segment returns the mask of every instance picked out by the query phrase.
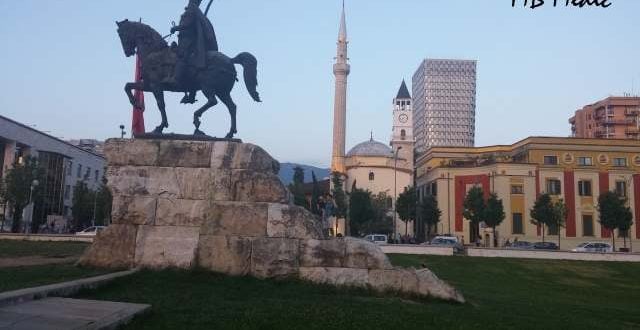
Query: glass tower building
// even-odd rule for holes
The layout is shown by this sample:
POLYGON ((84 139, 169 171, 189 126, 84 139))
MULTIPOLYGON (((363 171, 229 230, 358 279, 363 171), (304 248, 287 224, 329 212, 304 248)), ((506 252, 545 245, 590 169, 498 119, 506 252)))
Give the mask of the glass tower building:
POLYGON ((413 76, 413 91, 414 135, 416 140, 415 149, 416 154, 422 154, 431 147, 440 146, 467 147, 474 147, 475 138, 476 86, 476 72, 477 62, 473 60, 425 59, 413 76))

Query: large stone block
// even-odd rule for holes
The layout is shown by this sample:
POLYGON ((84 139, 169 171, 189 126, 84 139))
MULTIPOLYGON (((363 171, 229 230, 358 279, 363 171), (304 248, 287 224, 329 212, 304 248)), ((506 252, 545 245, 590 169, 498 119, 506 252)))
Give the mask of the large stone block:
POLYGON ((282 183, 277 175, 273 174, 269 174, 248 170, 233 170, 231 182, 232 186, 232 196, 234 201, 256 202, 279 203, 288 204, 290 200, 290 194, 286 186, 282 183))
POLYGON ((314 283, 341 286, 359 287, 364 288, 368 286, 368 270, 364 269, 346 268, 307 267, 301 267, 299 275, 301 279, 314 283))
POLYGON ((247 144, 228 142, 216 142, 213 146, 211 166, 214 169, 242 169, 271 174, 278 174, 280 168, 280 164, 268 154, 265 150, 258 146, 251 144, 247 144))
POLYGON ((298 274, 299 264, 299 240, 295 239, 277 238, 258 238, 253 241, 252 247, 251 264, 251 275, 260 278, 280 278, 294 276, 298 274))
POLYGON ((78 263, 85 266, 114 269, 126 269, 134 267, 135 263, 134 259, 136 248, 137 226, 113 224, 96 236, 93 243, 87 250, 78 263))
POLYGON ((251 266, 252 238, 233 236, 217 236, 201 235, 198 248, 198 265, 205 269, 234 276, 243 276, 249 274, 251 266))
POLYGON ((189 269, 195 266, 195 260, 199 237, 199 228, 195 227, 184 227, 144 226, 140 226, 137 233, 135 256, 135 262, 137 266, 154 269, 175 268, 189 269))
POLYGON ((161 140, 159 145, 158 160, 158 166, 163 167, 176 167, 199 168, 210 168, 211 162, 212 146, 213 142, 188 141, 170 140, 161 140))
POLYGON ((157 206, 155 214, 155 220, 154 225, 161 226, 174 226, 201 227, 206 223, 210 208, 210 202, 203 200, 190 200, 180 199, 158 198, 157 201, 157 206))
POLYGON ((306 239, 320 239, 324 238, 320 219, 316 217, 305 209, 301 207, 297 206, 281 204, 270 204, 269 207, 267 227, 267 237, 280 237, 306 239))
POLYGON ((343 267, 346 255, 346 244, 344 239, 319 240, 313 239, 300 240, 300 263, 301 267, 343 267))
POLYGON ((159 141, 150 140, 128 139, 108 139, 104 146, 104 152, 109 166, 157 166, 160 143, 159 141))
POLYGON ((369 283, 370 287, 380 292, 389 291, 411 294, 418 294, 418 281, 415 270, 411 269, 392 269, 388 270, 374 269, 369 271, 369 283))
POLYGON ((418 283, 417 291, 419 295, 426 296, 430 296, 442 299, 455 301, 460 303, 464 303, 465 299, 461 293, 456 290, 456 289, 440 279, 428 269, 421 269, 416 271, 418 283))
POLYGON ((153 224, 155 219, 157 203, 157 199, 152 197, 146 197, 124 196, 116 194, 113 196, 112 211, 112 223, 117 224, 144 225, 153 224))
POLYGON ((162 196, 175 198, 192 199, 198 199, 203 200, 208 198, 215 182, 213 176, 214 173, 209 169, 201 168, 181 168, 159 167, 141 167, 126 166, 122 167, 110 167, 107 172, 108 186, 114 194, 134 196, 162 196))
POLYGON ((225 170, 222 169, 218 170, 212 170, 211 183, 211 187, 209 191, 208 199, 214 201, 233 201, 233 197, 232 190, 233 186, 232 181, 232 170, 225 170))
POLYGON ((346 256, 344 264, 344 267, 353 268, 376 269, 391 269, 393 268, 389 260, 380 247, 373 243, 365 240, 348 237, 344 239, 346 244, 346 256))
POLYGON ((207 219, 202 228, 202 235, 226 236, 230 235, 235 236, 245 236, 262 237, 266 236, 268 204, 264 203, 228 202, 214 202, 211 206, 207 219))

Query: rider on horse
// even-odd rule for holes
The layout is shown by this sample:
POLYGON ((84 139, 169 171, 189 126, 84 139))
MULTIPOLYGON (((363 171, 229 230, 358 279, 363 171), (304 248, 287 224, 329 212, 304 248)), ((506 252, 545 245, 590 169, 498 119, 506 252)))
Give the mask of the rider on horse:
MULTIPOLYGON (((181 17, 179 25, 172 27, 171 33, 179 32, 178 39, 177 56, 178 58, 173 76, 168 77, 164 82, 170 84, 193 85, 189 83, 189 68, 192 67, 199 69, 205 68, 207 64, 207 53, 211 51, 218 51, 218 45, 213 25, 201 10, 200 7, 202 0, 190 0, 181 17)), ((194 88, 186 94, 181 103, 195 103, 196 92, 194 88)))

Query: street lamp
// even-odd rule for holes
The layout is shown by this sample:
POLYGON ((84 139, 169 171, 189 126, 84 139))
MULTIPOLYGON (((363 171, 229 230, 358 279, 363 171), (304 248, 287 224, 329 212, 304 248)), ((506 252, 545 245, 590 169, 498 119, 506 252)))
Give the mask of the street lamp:
POLYGON ((124 137, 126 134, 125 129, 124 131, 125 127, 124 125, 120 125, 119 127, 121 131, 121 139, 124 139, 124 137))
POLYGON ((34 209, 34 205, 32 205, 32 201, 33 193, 34 189, 39 185, 39 181, 37 180, 33 180, 30 187, 29 201, 30 209, 29 223, 25 223, 25 234, 29 233, 28 232, 28 225, 33 222, 32 218, 33 218, 34 209))
POLYGON ((397 163, 398 155, 399 151, 403 148, 400 145, 396 150, 394 154, 394 194, 393 209, 394 207, 393 214, 393 223, 394 243, 397 238, 397 219, 396 221, 397 215, 396 209, 397 205, 397 163))

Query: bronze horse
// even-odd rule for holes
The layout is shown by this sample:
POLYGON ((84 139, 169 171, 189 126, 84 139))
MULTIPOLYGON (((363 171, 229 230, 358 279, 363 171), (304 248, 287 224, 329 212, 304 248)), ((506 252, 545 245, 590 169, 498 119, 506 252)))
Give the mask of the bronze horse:
POLYGON ((234 64, 243 65, 245 85, 252 98, 257 102, 261 102, 257 89, 257 59, 249 53, 245 52, 239 54, 235 57, 231 58, 219 52, 209 52, 207 59, 207 66, 201 70, 192 69, 190 81, 182 85, 162 82, 173 72, 177 59, 174 48, 169 46, 160 34, 148 25, 138 22, 126 20, 116 23, 125 55, 130 57, 138 53, 142 67, 142 81, 127 83, 124 88, 131 105, 138 106, 131 90, 139 90, 153 93, 162 117, 162 123, 154 129, 154 133, 161 134, 165 128, 169 127, 165 109, 164 92, 186 92, 195 90, 202 91, 207 99, 206 103, 194 113, 195 135, 205 135, 200 129, 200 119, 203 113, 217 104, 216 97, 227 106, 231 117, 231 126, 226 138, 233 138, 237 132, 236 121, 236 106, 230 95, 237 79, 237 74, 234 64))

